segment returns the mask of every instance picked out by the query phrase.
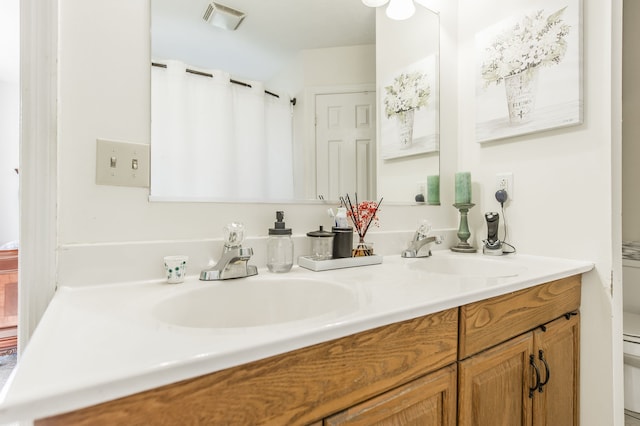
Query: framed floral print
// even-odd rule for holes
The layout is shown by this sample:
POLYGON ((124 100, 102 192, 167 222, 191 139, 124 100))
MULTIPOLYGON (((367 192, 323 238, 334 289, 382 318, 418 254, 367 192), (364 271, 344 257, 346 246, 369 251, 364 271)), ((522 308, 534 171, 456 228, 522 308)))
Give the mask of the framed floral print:
POLYGON ((477 34, 475 38, 476 54, 476 142, 485 142, 562 127, 580 124, 583 120, 582 71, 581 44, 582 40, 581 15, 581 0, 564 0, 560 1, 542 1, 535 9, 522 12, 498 23, 477 34))
POLYGON ((381 116, 381 157, 385 160, 439 151, 439 131, 438 102, 439 90, 437 78, 437 55, 432 55, 393 73, 384 80, 380 93, 382 109, 381 116))

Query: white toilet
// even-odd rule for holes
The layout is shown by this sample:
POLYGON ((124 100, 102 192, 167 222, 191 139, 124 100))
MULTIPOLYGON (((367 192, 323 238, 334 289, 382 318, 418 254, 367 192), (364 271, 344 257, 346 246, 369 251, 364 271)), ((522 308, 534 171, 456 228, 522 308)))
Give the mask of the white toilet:
POLYGON ((624 405, 625 409, 638 413, 640 413, 640 314, 628 312, 623 312, 623 340, 624 362, 624 405))

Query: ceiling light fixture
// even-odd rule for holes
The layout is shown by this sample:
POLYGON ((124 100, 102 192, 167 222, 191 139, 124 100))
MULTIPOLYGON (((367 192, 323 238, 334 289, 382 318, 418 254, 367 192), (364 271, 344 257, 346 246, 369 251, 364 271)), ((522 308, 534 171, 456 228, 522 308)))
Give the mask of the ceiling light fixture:
POLYGON ((202 18, 204 21, 209 23, 214 26, 232 31, 236 30, 245 18, 246 14, 240 11, 216 2, 211 1, 208 3, 202 18))
POLYGON ((413 0, 362 0, 363 4, 370 7, 379 7, 384 5, 388 2, 389 4, 386 9, 386 14, 390 19, 399 20, 404 20, 410 18, 415 12, 415 5, 413 0))
POLYGON ((387 3, 390 0, 362 0, 362 1, 366 6, 371 7, 378 7, 383 5, 387 3))

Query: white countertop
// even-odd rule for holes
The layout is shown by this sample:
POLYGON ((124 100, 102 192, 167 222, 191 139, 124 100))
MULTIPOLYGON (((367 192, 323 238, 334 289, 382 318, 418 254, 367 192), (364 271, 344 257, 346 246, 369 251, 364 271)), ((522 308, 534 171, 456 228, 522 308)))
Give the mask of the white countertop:
POLYGON ((295 266, 288 274, 273 274, 261 269, 258 275, 240 280, 270 280, 297 278, 331 280, 352 290, 357 304, 355 311, 337 318, 322 316, 293 322, 254 327, 226 329, 201 329, 171 326, 155 318, 151 310, 159 302, 175 295, 210 285, 236 285, 239 280, 204 282, 190 276, 183 284, 171 285, 160 282, 126 283, 78 288, 62 287, 57 291, 0 397, 0 423, 39 418, 70 411, 289 351, 400 321, 410 319, 591 270, 592 262, 521 255, 500 256, 496 260, 524 267, 518 277, 486 278, 433 273, 411 267, 412 262, 426 262, 438 256, 450 256, 461 261, 474 257, 495 260, 481 254, 458 254, 447 251, 437 251, 432 258, 403 259, 398 256, 384 257, 383 264, 321 272, 314 272, 295 266))

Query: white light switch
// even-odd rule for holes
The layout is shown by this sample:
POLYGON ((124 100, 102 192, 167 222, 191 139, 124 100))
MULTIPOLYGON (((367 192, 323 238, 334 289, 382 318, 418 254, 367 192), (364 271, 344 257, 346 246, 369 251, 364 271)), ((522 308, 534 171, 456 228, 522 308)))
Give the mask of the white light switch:
POLYGON ((150 178, 149 169, 150 158, 149 153, 149 145, 132 143, 110 141, 98 139, 96 147, 96 184, 103 185, 107 185, 141 187, 149 187, 149 182, 150 178))

